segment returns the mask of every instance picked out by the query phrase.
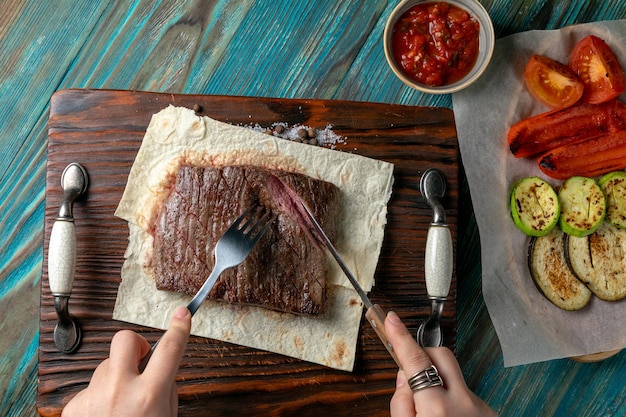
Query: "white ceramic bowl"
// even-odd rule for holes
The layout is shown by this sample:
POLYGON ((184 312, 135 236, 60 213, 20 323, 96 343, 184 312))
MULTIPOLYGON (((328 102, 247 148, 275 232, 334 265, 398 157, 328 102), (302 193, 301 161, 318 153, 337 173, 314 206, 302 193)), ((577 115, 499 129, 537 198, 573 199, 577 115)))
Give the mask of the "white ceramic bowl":
POLYGON ((447 94, 455 92, 467 87, 480 77, 490 62, 495 44, 495 36, 492 22, 486 10, 477 0, 443 0, 443 2, 456 6, 469 12, 479 23, 479 47, 478 56, 473 68, 462 79, 450 84, 435 87, 422 84, 408 77, 394 59, 392 49, 392 38, 394 25, 407 10, 420 3, 429 3, 438 2, 434 0, 403 0, 394 9, 387 21, 384 32, 384 48, 386 59, 394 73, 406 84, 423 92, 433 94, 447 94))

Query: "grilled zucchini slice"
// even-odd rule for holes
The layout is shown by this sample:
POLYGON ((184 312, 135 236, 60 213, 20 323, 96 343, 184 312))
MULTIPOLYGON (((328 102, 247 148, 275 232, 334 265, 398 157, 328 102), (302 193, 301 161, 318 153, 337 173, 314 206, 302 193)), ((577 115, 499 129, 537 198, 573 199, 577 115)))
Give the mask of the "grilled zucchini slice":
POLYGON ((511 192, 510 203, 511 214, 515 224, 522 232, 530 236, 543 236, 550 232, 557 224, 560 212, 558 196, 550 184, 543 180, 537 177, 526 177, 517 182, 513 187, 511 192))
POLYGON ((565 256, 565 249, 564 244, 566 235, 558 228, 554 228, 548 235, 541 237, 535 237, 531 238, 528 257, 530 274, 535 284, 540 291, 548 300, 561 309, 570 311, 583 309, 589 302, 593 293, 573 274, 568 266, 565 256))
POLYGON ((594 232, 600 225, 605 217, 606 207, 606 202, 604 194, 599 186, 594 179, 580 176, 575 176, 566 180, 562 185, 559 191, 558 197, 560 206, 560 211, 559 224, 562 230, 569 235, 580 237, 586 236, 594 232))
POLYGON ((616 171, 604 175, 599 179, 598 183, 604 194, 606 201, 606 213, 605 220, 619 228, 626 228, 626 172, 622 171, 616 171))

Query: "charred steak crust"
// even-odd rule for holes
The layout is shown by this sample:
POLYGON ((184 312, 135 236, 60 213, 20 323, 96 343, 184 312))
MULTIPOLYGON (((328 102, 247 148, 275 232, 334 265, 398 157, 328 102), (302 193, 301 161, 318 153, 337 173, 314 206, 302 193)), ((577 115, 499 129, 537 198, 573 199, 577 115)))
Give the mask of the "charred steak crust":
POLYGON ((339 213, 339 190, 335 185, 300 174, 269 170, 248 166, 232 166, 221 168, 182 166, 178 171, 176 180, 157 217, 154 229, 153 260, 154 274, 157 288, 193 295, 197 292, 213 268, 212 252, 216 242, 233 221, 248 207, 256 201, 277 214, 277 218, 244 263, 223 273, 208 298, 230 302, 263 306, 270 309, 299 314, 316 315, 322 312, 325 298, 325 254, 307 236, 293 218, 281 210, 276 202, 279 198, 266 185, 270 176, 274 176, 303 199, 313 211, 332 241, 337 238, 339 213))

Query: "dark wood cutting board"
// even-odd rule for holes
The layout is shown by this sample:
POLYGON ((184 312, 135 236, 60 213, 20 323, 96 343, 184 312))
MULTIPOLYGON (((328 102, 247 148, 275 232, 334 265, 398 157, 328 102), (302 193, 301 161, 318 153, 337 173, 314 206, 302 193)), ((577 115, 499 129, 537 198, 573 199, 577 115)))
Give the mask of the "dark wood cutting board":
MULTIPOLYGON (((424 283, 424 249, 432 211, 419 192, 419 177, 424 170, 435 166, 445 173, 449 185, 444 204, 456 249, 458 198, 458 147, 453 114, 449 109, 338 101, 193 95, 103 90, 64 90, 53 95, 50 108, 44 243, 44 259, 41 294, 37 408, 41 416, 57 416, 72 396, 86 387, 96 366, 107 357, 111 338, 119 329, 133 329, 154 343, 162 331, 111 320, 128 238, 127 224, 113 215, 124 189, 130 169, 152 115, 169 105, 202 108, 198 113, 232 124, 248 126, 253 124, 268 127, 277 122, 325 129, 328 125, 346 142, 337 144, 337 150, 392 162, 395 166, 393 195, 390 202, 384 243, 370 299, 387 310, 395 310, 414 334, 420 321, 427 317, 430 307, 424 283), (80 162, 88 171, 90 183, 87 194, 74 204, 78 257, 69 311, 81 323, 83 342, 75 354, 60 354, 53 343, 53 333, 56 317, 47 277, 47 250, 51 229, 62 199, 60 180, 63 169, 71 162, 80 162)), ((348 373, 274 354, 210 339, 191 337, 178 376, 180 416, 229 416, 242 414, 258 416, 318 416, 322 415, 371 416, 388 415, 389 401, 394 389, 397 367, 367 322, 362 319, 354 372, 348 373)), ((445 344, 454 349, 456 332, 456 267, 449 299, 445 307, 443 323, 445 344)))

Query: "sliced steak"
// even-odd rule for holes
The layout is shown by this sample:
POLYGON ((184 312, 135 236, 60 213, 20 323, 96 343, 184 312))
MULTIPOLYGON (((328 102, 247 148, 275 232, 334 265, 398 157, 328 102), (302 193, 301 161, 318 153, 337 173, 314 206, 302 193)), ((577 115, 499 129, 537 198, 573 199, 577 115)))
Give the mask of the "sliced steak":
POLYGON ((339 213, 339 189, 333 184, 302 175, 247 166, 239 167, 209 168, 182 166, 178 171, 176 180, 158 215, 154 229, 154 240, 152 264, 157 288, 193 295, 197 292, 214 267, 213 249, 217 241, 234 220, 253 203, 258 202, 278 216, 243 264, 224 272, 209 295, 209 298, 228 302, 257 305, 276 310, 299 314, 316 315, 323 311, 325 296, 325 254, 298 224, 298 220, 285 209, 284 202, 287 197, 282 194, 287 188, 305 201, 332 240, 337 237, 339 213), (285 187, 268 187, 277 178, 285 187))

